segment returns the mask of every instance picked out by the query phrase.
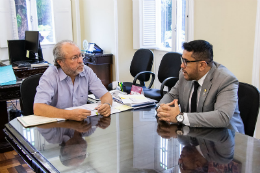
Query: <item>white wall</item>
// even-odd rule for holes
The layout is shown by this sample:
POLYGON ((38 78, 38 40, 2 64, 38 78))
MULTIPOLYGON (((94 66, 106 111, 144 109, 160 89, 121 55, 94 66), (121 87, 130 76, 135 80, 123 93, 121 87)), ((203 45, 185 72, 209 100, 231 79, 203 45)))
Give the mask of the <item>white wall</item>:
POLYGON ((119 70, 120 74, 119 75, 119 80, 123 82, 129 82, 133 81, 134 78, 131 76, 130 71, 130 67, 131 61, 136 50, 133 49, 133 23, 132 4, 132 0, 118 0, 118 52, 119 70))
POLYGON ((256 13, 257 0, 194 0, 194 39, 204 39, 208 41, 213 44, 214 52, 214 60, 224 65, 234 73, 241 82, 251 83, 252 77, 253 53, 254 49, 254 45, 256 13))
MULTIPOLYGON (((114 1, 112 0, 80 0, 80 7, 81 29, 81 38, 82 42, 85 38, 89 43, 95 43, 100 47, 103 49, 104 53, 110 53, 115 54, 115 49, 114 16, 114 1)), ((113 79, 115 79, 115 70, 114 72, 115 66, 115 60, 113 57, 113 79)))
MULTIPOLYGON (((194 12, 194 39, 204 39, 208 41, 213 44, 214 52, 214 60, 224 65, 234 73, 240 82, 252 83, 252 70, 253 64, 254 42, 255 36, 256 14, 257 0, 198 0, 194 1, 194 5, 195 3, 194 12)), ((260 133, 256 133, 260 128, 260 122, 258 122, 257 125, 255 137, 260 139, 260 133)))

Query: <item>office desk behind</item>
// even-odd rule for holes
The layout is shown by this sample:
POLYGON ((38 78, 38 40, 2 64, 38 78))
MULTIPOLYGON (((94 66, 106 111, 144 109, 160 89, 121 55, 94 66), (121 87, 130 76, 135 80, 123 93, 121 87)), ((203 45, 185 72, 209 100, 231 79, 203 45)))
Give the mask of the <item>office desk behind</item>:
MULTIPOLYGON (((156 172, 164 173, 175 172, 179 172, 179 168, 178 161, 180 157, 184 157, 183 138, 186 136, 178 136, 178 138, 171 138, 167 139, 160 136, 175 134, 175 129, 171 129, 172 125, 165 128, 159 128, 155 115, 155 110, 147 108, 142 111, 128 111, 114 114, 107 118, 103 118, 98 116, 89 118, 84 122, 67 121, 63 122, 46 124, 43 126, 25 128, 15 119, 6 125, 5 131, 8 139, 16 149, 32 167, 48 172, 103 172, 108 173, 123 172, 147 172, 151 173, 156 172), (165 133, 161 132, 165 129, 165 133)), ((226 172, 259 172, 260 168, 260 141, 251 137, 244 135, 225 129, 195 129, 190 129, 189 135, 197 138, 201 151, 207 159, 211 160, 208 164, 209 172, 217 172, 226 165, 226 172), (222 163, 212 162, 217 160, 222 163), (204 146, 203 141, 207 141, 204 146)), ((191 152, 186 152, 186 159, 191 152)))
MULTIPOLYGON (((17 83, 13 85, 10 85, 0 86, 0 127, 1 129, 5 127, 4 126, 8 121, 7 105, 6 102, 7 100, 20 99, 20 89, 21 81, 17 81, 17 83)), ((17 78, 18 77, 19 79, 23 79, 32 75, 40 73, 44 73, 44 71, 49 67, 43 66, 45 67, 25 68, 14 68, 14 72, 17 78)), ((4 135, 2 131, 0 131, 0 153, 5 151, 11 149, 9 145, 6 142, 4 138, 4 135)))

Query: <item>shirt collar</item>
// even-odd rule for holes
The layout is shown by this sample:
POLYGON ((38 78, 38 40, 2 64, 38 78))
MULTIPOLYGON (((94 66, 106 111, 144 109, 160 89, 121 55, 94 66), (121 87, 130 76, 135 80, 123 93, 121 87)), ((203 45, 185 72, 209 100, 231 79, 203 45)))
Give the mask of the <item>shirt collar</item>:
POLYGON ((85 76, 85 68, 82 69, 84 70, 80 73, 79 74, 80 78, 81 77, 85 76))
POLYGON ((197 81, 198 82, 200 86, 202 86, 206 77, 208 73, 208 71, 206 74, 197 81))
POLYGON ((61 68, 58 68, 58 72, 60 80, 61 81, 67 78, 67 76, 61 68))
MULTIPOLYGON (((67 78, 68 77, 61 68, 56 69, 58 70, 58 72, 60 80, 61 81, 67 78)), ((85 70, 82 71, 84 72, 79 73, 80 78, 81 77, 85 76, 85 70)))

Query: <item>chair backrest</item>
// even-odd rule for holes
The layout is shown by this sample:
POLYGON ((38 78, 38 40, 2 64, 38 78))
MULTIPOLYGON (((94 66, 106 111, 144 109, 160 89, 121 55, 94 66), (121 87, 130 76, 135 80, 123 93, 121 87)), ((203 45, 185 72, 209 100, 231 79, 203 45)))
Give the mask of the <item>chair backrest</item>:
POLYGON ((36 93, 36 88, 39 84, 39 81, 42 75, 43 74, 37 74, 32 76, 31 76, 25 79, 22 83, 20 89, 21 94, 22 110, 22 114, 25 115, 30 115, 34 114, 33 111, 34 98, 36 93))
POLYGON ((180 68, 181 70, 181 58, 182 54, 175 52, 167 52, 163 57, 160 64, 158 72, 158 78, 161 83, 167 78, 170 77, 177 77, 177 79, 175 80, 171 80, 165 84, 168 88, 172 88, 178 80, 179 74, 180 68))
MULTIPOLYGON (((135 77, 139 72, 146 71, 151 71, 153 63, 154 56, 152 51, 148 49, 138 49, 135 53, 131 62, 130 68, 130 72, 133 77, 135 77)), ((146 82, 147 81, 150 79, 150 75, 148 74, 143 74, 145 75, 140 75, 138 78, 138 80, 146 82)))
POLYGON ((259 97, 260 97, 258 89, 252 85, 245 83, 239 82, 238 95, 238 101, 240 113, 240 115, 243 121, 245 130, 245 134, 250 135, 248 136, 253 136, 258 115, 260 105, 260 101, 259 97))

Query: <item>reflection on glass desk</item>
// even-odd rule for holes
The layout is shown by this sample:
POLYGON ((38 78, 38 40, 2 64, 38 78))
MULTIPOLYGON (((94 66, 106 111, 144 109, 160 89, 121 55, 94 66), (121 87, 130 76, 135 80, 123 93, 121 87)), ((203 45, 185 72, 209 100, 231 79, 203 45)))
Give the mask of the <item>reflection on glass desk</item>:
POLYGON ((251 137, 237 133, 231 130, 223 128, 215 129, 181 127, 163 122, 157 122, 154 108, 148 108, 141 111, 128 111, 114 114, 109 117, 96 116, 87 118, 84 122, 68 121, 45 124, 37 127, 25 128, 15 119, 6 125, 5 131, 8 140, 24 159, 35 171, 40 170, 47 172, 75 172, 122 173, 137 172, 148 173, 158 172, 162 173, 197 172, 239 172, 243 173, 254 172, 259 172, 260 168, 259 164, 260 160, 260 141, 251 137), (184 135, 177 135, 177 131, 182 131, 184 135))
MULTIPOLYGON (((48 68, 46 65, 45 67, 29 68, 19 68, 15 67, 13 68, 15 75, 18 79, 16 83, 17 84, 0 86, 0 115, 1 113, 0 120, 0 129, 3 129, 6 123, 8 123, 8 119, 7 106, 6 102, 7 100, 20 99, 21 96, 20 91, 21 79, 23 79, 32 75, 38 74, 40 73, 44 73, 44 71, 48 68)), ((12 149, 8 144, 4 138, 4 135, 2 130, 0 133, 0 152, 5 152, 11 149, 12 149)))

